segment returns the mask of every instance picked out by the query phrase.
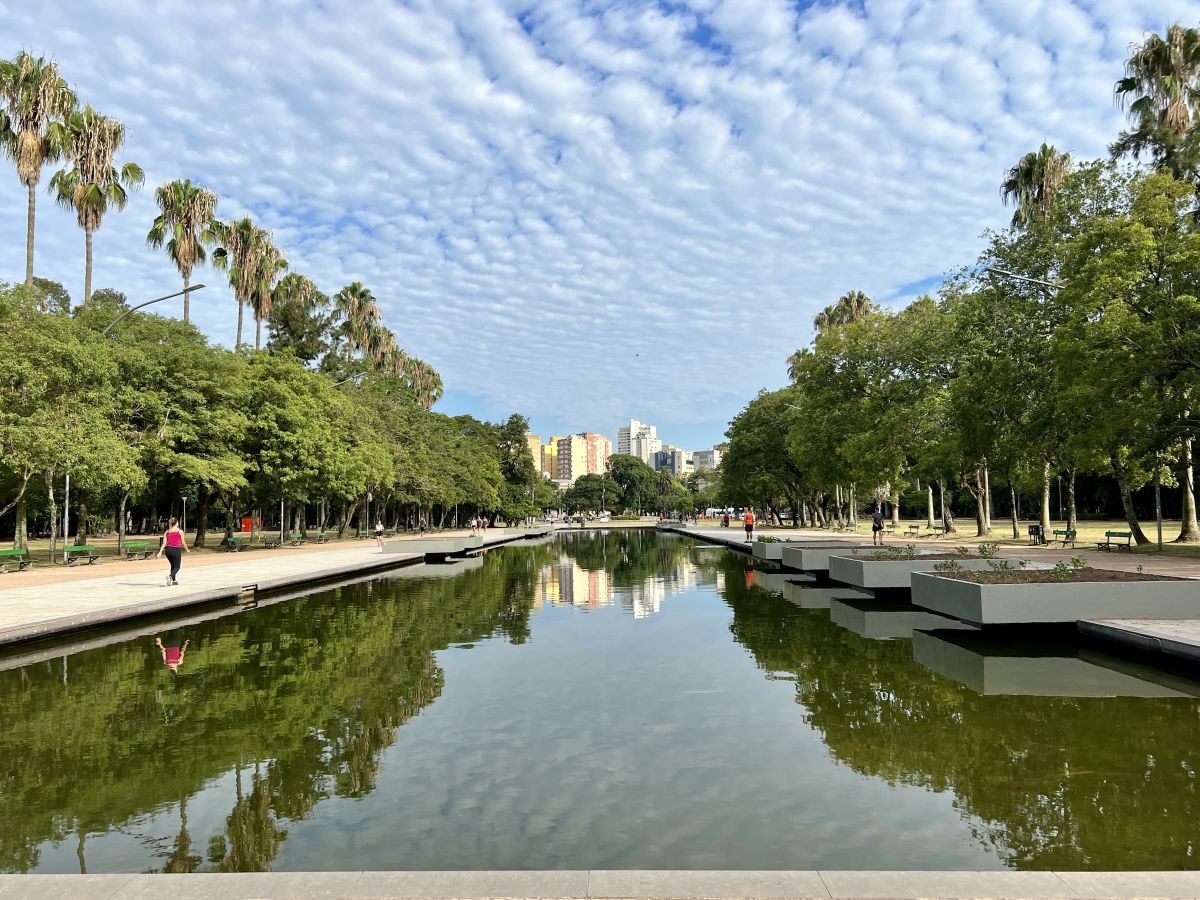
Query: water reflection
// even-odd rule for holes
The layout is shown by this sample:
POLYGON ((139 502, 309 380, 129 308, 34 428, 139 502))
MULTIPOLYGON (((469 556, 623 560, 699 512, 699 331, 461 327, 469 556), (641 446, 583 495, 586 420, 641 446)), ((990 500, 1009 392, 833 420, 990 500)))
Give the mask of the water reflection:
POLYGON ((192 619, 183 631, 148 635, 0 672, 0 870, 253 871, 270 868, 411 867, 815 868, 898 867, 1157 869, 1195 868, 1200 709, 1194 685, 1093 653, 999 652, 965 633, 917 634, 915 640, 870 641, 834 623, 821 604, 874 612, 824 582, 782 585, 792 602, 746 582, 745 557, 655 533, 573 534, 559 541, 512 546, 457 566, 403 569, 383 578, 216 619, 192 619))

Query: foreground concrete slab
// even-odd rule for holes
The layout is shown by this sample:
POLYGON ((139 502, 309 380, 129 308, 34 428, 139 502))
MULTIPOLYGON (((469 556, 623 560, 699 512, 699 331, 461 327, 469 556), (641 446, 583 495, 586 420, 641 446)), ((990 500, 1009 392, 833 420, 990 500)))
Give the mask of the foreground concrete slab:
POLYGON ((1124 898, 1141 897, 1190 898, 1200 897, 1200 872, 1117 872, 1113 873, 981 871, 618 871, 553 870, 547 871, 359 872, 109 875, 0 875, 0 898, 99 900, 118 898, 189 900, 284 900, 337 897, 358 900, 369 898, 530 897, 594 898, 649 897, 927 898, 932 897, 1124 898))
POLYGON ((834 599, 830 605, 830 618, 833 623, 870 640, 886 640, 912 638, 916 630, 953 629, 963 629, 976 630, 973 626, 906 604, 899 604, 871 599, 834 599))
POLYGON ((1078 631, 1086 636, 1140 650, 1163 654, 1195 664, 1200 664, 1200 619, 1185 620, 1139 619, 1104 619, 1079 621, 1077 625, 1078 631))

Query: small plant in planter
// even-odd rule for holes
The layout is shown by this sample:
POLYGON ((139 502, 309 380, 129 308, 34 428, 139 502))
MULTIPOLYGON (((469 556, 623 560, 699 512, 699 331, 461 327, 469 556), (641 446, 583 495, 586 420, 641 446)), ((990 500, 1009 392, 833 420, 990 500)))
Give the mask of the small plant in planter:
POLYGON ((978 554, 982 559, 994 559, 998 556, 999 544, 995 542, 984 542, 979 545, 978 554))
MULTIPOLYGON (((867 555, 867 558, 873 560, 894 560, 913 559, 917 557, 916 546, 912 544, 903 546, 897 546, 887 547, 874 551, 867 555)), ((857 551, 853 554, 857 556, 857 551)))
MULTIPOLYGON (((1086 561, 1082 558, 1077 556, 1072 558, 1070 562, 1066 562, 1060 561, 1056 563, 1051 571, 1054 577, 1061 581, 1072 581, 1086 566, 1086 561)), ((1141 566, 1139 566, 1137 571, 1141 572, 1141 566)))
POLYGON ((964 571, 964 567, 956 560, 944 560, 934 564, 934 571, 940 574, 949 574, 964 571))
POLYGON ((776 536, 768 535, 763 535, 756 538, 755 540, 760 543, 766 543, 770 544, 781 543, 786 543, 785 539, 776 536))

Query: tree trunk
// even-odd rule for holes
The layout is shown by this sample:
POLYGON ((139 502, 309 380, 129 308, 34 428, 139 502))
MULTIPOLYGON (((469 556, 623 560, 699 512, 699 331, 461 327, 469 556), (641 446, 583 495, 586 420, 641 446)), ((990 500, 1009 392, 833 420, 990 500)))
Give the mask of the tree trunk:
POLYGON ((26 499, 23 497, 18 503, 16 509, 16 515, 13 547, 17 549, 28 549, 27 506, 26 499))
POLYGON ((1188 436, 1181 440, 1181 460, 1180 477, 1181 499, 1181 530, 1176 542, 1183 543, 1200 543, 1200 525, 1197 521, 1192 450, 1192 438, 1188 436))
POLYGON ((242 343, 243 323, 243 303, 239 299, 238 304, 238 312, 235 345, 235 350, 239 349, 242 343))
POLYGON ((849 501, 848 505, 849 523, 852 528, 856 528, 858 520, 857 517, 857 509, 856 486, 855 482, 849 486, 849 501))
POLYGON ((27 187, 28 196, 27 203, 27 231, 25 285, 30 288, 33 284, 34 270, 35 222, 36 214, 36 183, 29 183, 27 187))
POLYGON ((900 497, 898 488, 893 488, 888 499, 891 505, 891 523, 894 527, 898 527, 900 523, 900 497))
POLYGON ((123 491, 119 498, 117 509, 117 534, 118 538, 117 547, 117 552, 118 556, 123 556, 125 551, 126 529, 125 521, 126 519, 125 511, 129 495, 129 491, 123 491))
POLYGON ((1043 466, 1040 523, 1043 534, 1048 537, 1051 533, 1052 528, 1050 506, 1051 466, 1050 461, 1044 461, 1043 466))
POLYGON ((261 349, 261 318, 256 312, 255 317, 256 329, 255 346, 255 350, 258 351, 261 349))
POLYGON ((1074 531, 1077 527, 1077 519, 1075 490, 1076 468, 1073 464, 1067 471, 1067 521, 1066 528, 1074 531))
POLYGON ((89 302, 91 294, 93 259, 93 231, 89 228, 85 228, 85 278, 83 302, 85 304, 89 302))
POLYGON ((208 527, 208 518, 212 502, 212 494, 208 489, 202 486, 198 486, 197 491, 196 520, 196 530, 193 540, 193 547, 205 547, 208 527))
POLYGON ((946 489, 943 479, 938 480, 941 509, 942 524, 947 534, 951 533, 956 531, 952 511, 947 505, 945 495, 946 489))
POLYGON ((1013 540, 1019 539, 1019 515, 1017 505, 1017 496, 1014 482, 1010 478, 1009 482, 1010 494, 1010 516, 1013 540))
POLYGON ((990 468, 985 459, 983 466, 984 511, 984 521, 986 533, 990 534, 992 527, 992 503, 990 489, 990 468))
POLYGON ((183 296, 183 320, 186 325, 190 320, 190 295, 187 290, 190 286, 190 276, 186 275, 183 278, 184 293, 183 296))
POLYGON ((76 544, 81 545, 86 544, 89 532, 89 527, 87 518, 88 514, 88 509, 85 497, 81 490, 80 494, 79 509, 76 525, 76 544))
POLYGON ((927 482, 926 488, 927 494, 927 528, 931 530, 935 524, 935 511, 934 494, 932 482, 927 482))
POLYGON ((987 536, 985 517, 985 495, 981 468, 976 468, 973 476, 974 484, 964 480, 966 486, 974 501, 975 507, 975 519, 978 537, 987 536))
POLYGON ((1110 456, 1110 464, 1117 481, 1123 509, 1128 526, 1136 544, 1142 545, 1150 542, 1141 529, 1132 500, 1127 469, 1120 461, 1116 451, 1111 451, 1110 456))
POLYGON ((50 518, 50 544, 49 549, 51 562, 53 562, 57 548, 58 509, 54 489, 54 482, 55 474, 54 470, 50 470, 45 473, 45 480, 47 487, 47 494, 50 518))
POLYGON ((338 538, 341 539, 354 515, 356 515, 360 501, 355 500, 351 506, 343 508, 343 515, 338 530, 338 538))

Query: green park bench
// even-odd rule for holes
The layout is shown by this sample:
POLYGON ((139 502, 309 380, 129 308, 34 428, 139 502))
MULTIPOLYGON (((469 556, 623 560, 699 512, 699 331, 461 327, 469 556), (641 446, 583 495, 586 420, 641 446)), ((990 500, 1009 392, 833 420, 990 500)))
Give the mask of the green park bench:
POLYGON ((920 536, 921 524, 911 524, 907 526, 906 531, 909 536, 916 537, 920 536))
POLYGON ((18 571, 22 571, 33 565, 33 560, 28 557, 28 551, 24 549, 8 549, 4 550, 0 550, 0 573, 8 573, 7 563, 14 562, 18 565, 18 571))
POLYGON ((1065 548, 1068 544, 1073 548, 1075 544, 1077 533, 1076 529, 1057 529, 1052 532, 1053 537, 1050 543, 1058 543, 1065 548))
POLYGON ((946 532, 946 526, 943 524, 932 526, 929 530, 929 537, 945 536, 946 532))
POLYGON ((282 543, 282 537, 278 535, 273 535, 269 536, 265 535, 260 535, 260 546, 264 549, 272 549, 280 547, 282 543))
POLYGON ((249 547, 250 541, 248 537, 234 534, 227 538, 225 542, 225 549, 229 552, 239 552, 249 547))
POLYGON ((147 559, 156 551, 151 546, 149 541, 143 540, 135 540, 133 541, 125 541, 124 546, 124 552, 126 560, 147 559))
POLYGON ((63 548, 66 556, 66 562, 68 566, 73 566, 81 561, 85 561, 87 565, 92 565, 101 558, 94 545, 86 544, 82 545, 68 545, 63 548))
POLYGON ((397 533, 395 528, 387 528, 384 533, 385 537, 395 537, 397 533))
POLYGON ((315 539, 317 544, 323 544, 328 543, 331 539, 331 535, 324 531, 320 531, 315 539))
POLYGON ((301 546, 306 543, 306 538, 302 532, 292 532, 289 537, 289 542, 292 547, 301 546))
POLYGON ((1128 531, 1105 531, 1105 541, 1101 542, 1097 542, 1097 549, 1111 551, 1115 549, 1123 549, 1127 551, 1131 549, 1131 545, 1132 533, 1128 531))

